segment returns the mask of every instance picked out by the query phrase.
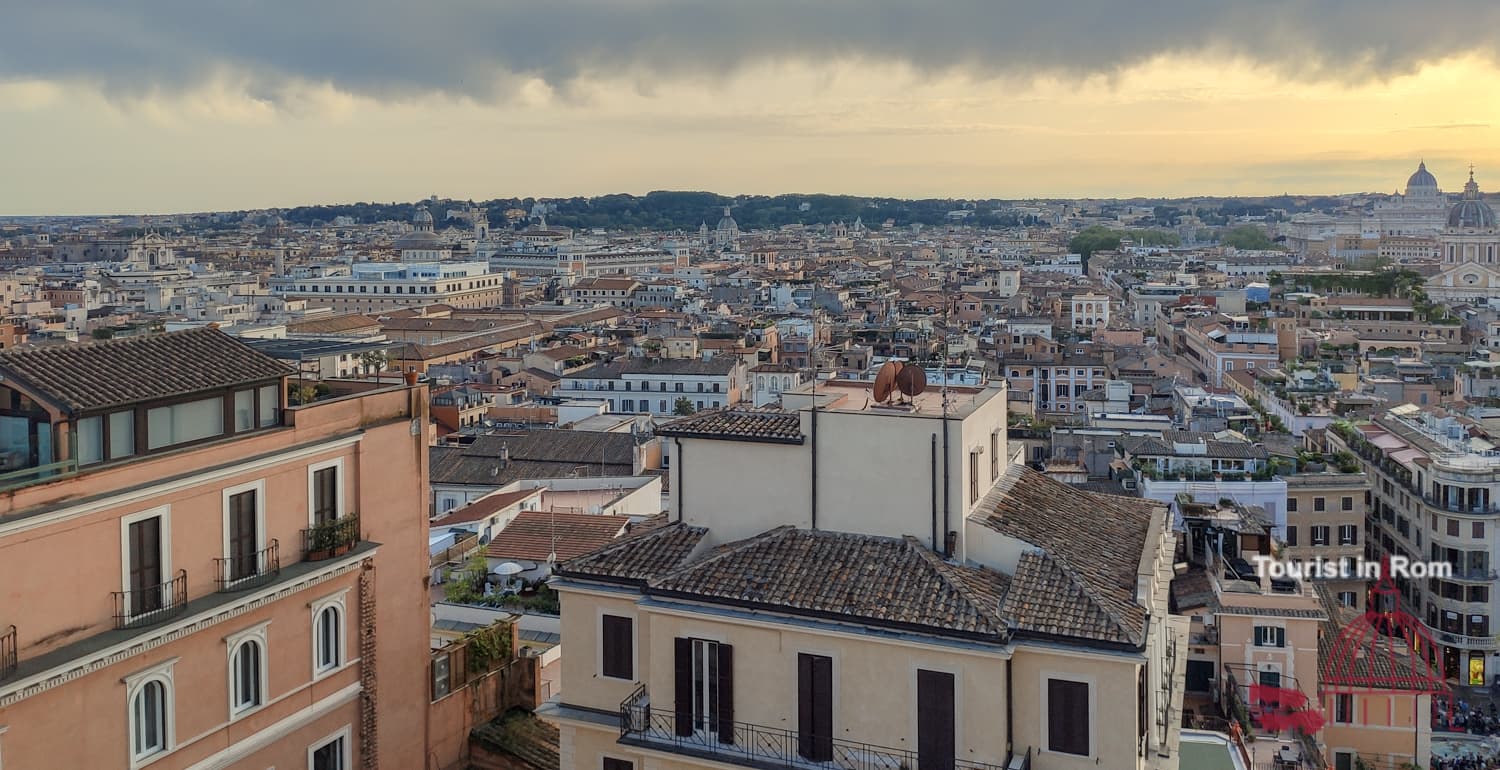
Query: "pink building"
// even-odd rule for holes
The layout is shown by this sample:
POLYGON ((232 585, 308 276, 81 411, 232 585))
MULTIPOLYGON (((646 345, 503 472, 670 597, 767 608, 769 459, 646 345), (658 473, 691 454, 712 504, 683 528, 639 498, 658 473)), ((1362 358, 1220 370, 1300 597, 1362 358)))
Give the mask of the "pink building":
POLYGON ((400 386, 288 409, 283 365, 216 330, 206 329, 0 355, 0 697, 0 760, 5 768, 291 768, 423 768, 427 706, 426 485, 425 392, 400 386))

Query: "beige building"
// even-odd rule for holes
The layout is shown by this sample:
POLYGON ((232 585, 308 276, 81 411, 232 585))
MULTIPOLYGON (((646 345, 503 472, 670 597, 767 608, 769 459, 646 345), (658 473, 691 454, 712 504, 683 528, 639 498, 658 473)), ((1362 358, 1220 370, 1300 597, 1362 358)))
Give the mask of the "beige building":
POLYGON ((426 420, 425 396, 419 387, 396 387, 289 408, 284 403, 286 367, 216 330, 206 329, 0 355, 0 421, 6 467, 0 489, 0 759, 6 768, 285 768, 424 767, 425 746, 427 610, 424 498, 428 470, 420 427, 426 420))
MULTIPOLYGON (((1285 559, 1298 562, 1324 561, 1347 564, 1352 574, 1355 561, 1363 557, 1369 478, 1363 473, 1339 473, 1330 468, 1330 472, 1289 474, 1281 477, 1287 486, 1285 545, 1285 559)), ((1362 612, 1365 607, 1365 581, 1357 579, 1324 582, 1334 600, 1340 606, 1362 612)))
POLYGON ((592 554, 562 563, 557 574, 567 655, 561 696, 542 711, 560 726, 562 768, 711 768, 816 762, 871 768, 1177 768, 1186 622, 1168 617, 1167 598, 1174 544, 1165 504, 1082 492, 1009 461, 1004 388, 948 388, 948 403, 930 389, 909 404, 875 404, 867 383, 830 381, 782 395, 789 413, 719 411, 676 422, 658 433, 673 444, 670 509, 662 517, 592 554))

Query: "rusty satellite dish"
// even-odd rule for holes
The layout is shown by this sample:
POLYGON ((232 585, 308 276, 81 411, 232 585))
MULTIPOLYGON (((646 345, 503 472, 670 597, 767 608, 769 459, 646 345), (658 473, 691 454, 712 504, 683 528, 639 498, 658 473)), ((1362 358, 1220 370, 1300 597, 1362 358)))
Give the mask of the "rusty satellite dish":
POLYGON ((896 379, 903 367, 902 363, 898 361, 888 361, 878 370, 873 389, 873 395, 876 402, 881 403, 888 402, 896 387, 896 379))
POLYGON ((927 383, 925 372, 920 366, 914 364, 904 366, 895 374, 895 386, 909 401, 925 390, 927 383))

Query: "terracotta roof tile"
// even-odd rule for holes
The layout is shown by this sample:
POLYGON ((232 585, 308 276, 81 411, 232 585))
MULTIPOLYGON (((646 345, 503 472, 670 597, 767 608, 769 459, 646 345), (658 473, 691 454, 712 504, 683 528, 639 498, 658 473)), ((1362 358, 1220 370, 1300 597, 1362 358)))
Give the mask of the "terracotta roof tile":
POLYGON ((755 412, 736 409, 724 409, 706 412, 663 426, 657 430, 657 435, 732 440, 763 441, 783 443, 802 443, 804 439, 801 429, 800 415, 796 413, 766 412, 755 412))
POLYGON ((61 406, 74 411, 89 411, 274 380, 295 373, 285 364, 214 328, 204 328, 184 331, 29 350, 0 353, 0 374, 31 387, 61 406))
POLYGON ((629 521, 628 517, 542 511, 522 511, 493 538, 486 551, 487 555, 492 558, 544 561, 554 552, 560 562, 595 550, 615 539, 625 528, 629 521))

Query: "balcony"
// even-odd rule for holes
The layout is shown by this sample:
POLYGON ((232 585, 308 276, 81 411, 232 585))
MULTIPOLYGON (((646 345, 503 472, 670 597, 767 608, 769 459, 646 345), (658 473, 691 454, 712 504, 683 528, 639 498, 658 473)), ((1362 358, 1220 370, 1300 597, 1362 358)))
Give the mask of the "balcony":
POLYGON ((302 530, 302 549, 304 561, 321 561, 337 557, 354 548, 360 540, 360 522, 358 514, 350 514, 343 517, 319 524, 311 528, 302 530))
POLYGON ((1460 569, 1455 567, 1450 579, 1457 581, 1491 583, 1500 580, 1500 573, 1492 569, 1460 569))
POLYGON ((279 556, 279 541, 273 538, 266 548, 246 557, 214 558, 216 588, 217 592, 230 592, 244 590, 265 585, 273 580, 279 575, 281 568, 279 556))
POLYGON ((1471 649, 1493 650, 1500 649, 1500 643, 1495 636, 1471 636, 1447 632, 1432 627, 1424 622, 1423 624, 1437 641, 1445 645, 1471 649))
POLYGON ((0 633, 0 681, 14 674, 18 666, 17 627, 12 624, 6 629, 4 633, 0 633))
POLYGON ((177 576, 163 583, 136 590, 112 592, 114 611, 114 627, 118 630, 144 627, 163 622, 181 613, 187 606, 187 576, 185 570, 179 570, 177 576))
POLYGON ((796 730, 733 722, 729 739, 699 731, 686 735, 678 735, 674 709, 670 705, 653 709, 643 685, 620 705, 620 743, 672 752, 703 759, 765 770, 775 768, 861 770, 1030 770, 1031 750, 1008 757, 1004 766, 954 758, 920 760, 915 751, 826 738, 814 738, 804 741, 796 730), (822 757, 810 760, 807 755, 822 757))
POLYGON ((1500 505, 1490 504, 1462 504, 1452 501, 1445 500, 1425 493, 1422 498, 1428 506, 1434 509, 1446 512, 1465 514, 1491 514, 1500 513, 1500 505))

